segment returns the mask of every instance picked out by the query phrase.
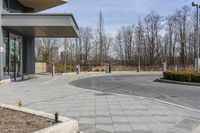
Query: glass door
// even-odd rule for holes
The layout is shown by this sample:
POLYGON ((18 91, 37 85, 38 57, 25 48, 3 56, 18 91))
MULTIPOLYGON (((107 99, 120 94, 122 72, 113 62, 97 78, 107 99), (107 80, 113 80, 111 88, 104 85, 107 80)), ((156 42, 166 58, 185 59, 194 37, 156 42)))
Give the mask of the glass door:
POLYGON ((22 77, 22 72, 23 74, 22 69, 22 37, 12 34, 10 34, 10 39, 9 37, 10 43, 10 64, 9 62, 10 66, 10 76, 12 79, 12 80, 16 81, 17 79, 21 79, 22 77))
POLYGON ((8 35, 9 37, 8 32, 3 31, 3 35, 4 47, 4 76, 5 78, 9 78, 9 40, 8 35))

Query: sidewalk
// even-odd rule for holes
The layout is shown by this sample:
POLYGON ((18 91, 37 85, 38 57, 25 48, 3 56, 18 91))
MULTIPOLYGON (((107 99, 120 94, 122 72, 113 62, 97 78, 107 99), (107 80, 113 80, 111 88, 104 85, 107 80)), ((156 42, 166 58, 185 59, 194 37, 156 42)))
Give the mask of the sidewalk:
POLYGON ((113 94, 105 93, 94 91, 87 90, 80 88, 75 87, 68 85, 68 81, 82 77, 94 76, 99 75, 107 75, 102 73, 100 74, 85 74, 78 75, 72 74, 67 74, 63 76, 56 76, 54 79, 49 76, 40 76, 39 78, 22 82, 11 83, 4 85, 0 85, 0 103, 11 104, 16 105, 16 100, 21 99, 24 103, 25 107, 37 110, 44 111, 48 113, 52 113, 59 112, 60 115, 75 119, 79 121, 80 130, 86 133, 96 133, 94 132, 103 133, 111 132, 120 133, 191 133, 200 123, 200 113, 190 111, 179 108, 165 104, 155 101, 137 97, 133 97, 122 95, 113 94))

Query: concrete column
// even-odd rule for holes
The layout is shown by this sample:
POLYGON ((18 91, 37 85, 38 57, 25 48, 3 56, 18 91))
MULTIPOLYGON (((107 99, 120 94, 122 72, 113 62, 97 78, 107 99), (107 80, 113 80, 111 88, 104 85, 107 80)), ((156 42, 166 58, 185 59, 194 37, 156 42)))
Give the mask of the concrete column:
POLYGON ((26 74, 35 74, 35 45, 34 38, 28 37, 26 39, 25 49, 26 47, 26 54, 25 52, 26 58, 25 62, 26 64, 26 74))
POLYGON ((3 78, 4 72, 3 66, 4 66, 3 62, 4 64, 3 60, 4 56, 4 52, 3 37, 2 23, 2 19, 3 5, 3 0, 0 0, 0 80, 4 79, 3 78))

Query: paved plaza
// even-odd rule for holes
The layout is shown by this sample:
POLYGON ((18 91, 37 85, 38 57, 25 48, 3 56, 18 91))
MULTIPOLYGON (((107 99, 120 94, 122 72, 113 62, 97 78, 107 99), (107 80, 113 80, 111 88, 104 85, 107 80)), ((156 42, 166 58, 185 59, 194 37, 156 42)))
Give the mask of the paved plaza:
POLYGON ((57 76, 53 78, 47 75, 45 76, 38 76, 38 78, 21 82, 15 82, 7 84, 0 85, 0 103, 15 105, 18 100, 22 100, 24 107, 32 109, 49 113, 53 113, 58 112, 60 115, 75 119, 79 121, 80 130, 86 133, 133 133, 192 133, 196 127, 200 125, 200 113, 180 108, 160 102, 144 98, 137 97, 98 91, 86 89, 69 85, 68 83, 73 80, 85 77, 98 76, 102 75, 109 76, 106 74, 89 73, 91 74, 80 74, 82 75, 69 74, 57 76))
POLYGON ((155 79, 162 77, 162 73, 155 73, 151 74, 147 73, 123 74, 123 73, 118 75, 114 74, 105 76, 101 76, 76 80, 70 83, 70 85, 76 86, 82 88, 99 91, 111 93, 124 94, 133 96, 141 96, 145 97, 154 98, 181 105, 195 109, 200 110, 200 86, 194 86, 175 84, 165 83, 155 82, 155 79))

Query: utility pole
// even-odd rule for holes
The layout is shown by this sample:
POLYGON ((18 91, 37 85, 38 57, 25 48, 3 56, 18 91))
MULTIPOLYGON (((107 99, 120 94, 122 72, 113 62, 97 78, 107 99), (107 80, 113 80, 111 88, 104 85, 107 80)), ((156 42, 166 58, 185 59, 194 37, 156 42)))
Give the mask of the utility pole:
POLYGON ((200 65, 199 67, 200 61, 199 57, 200 51, 199 38, 199 8, 200 8, 199 4, 195 3, 197 2, 192 2, 192 6, 197 8, 197 21, 196 19, 197 23, 197 29, 196 33, 197 31, 196 37, 197 35, 196 39, 197 37, 197 45, 196 43, 197 47, 197 56, 195 62, 197 70, 197 72, 200 72, 200 67, 199 69, 200 65))

